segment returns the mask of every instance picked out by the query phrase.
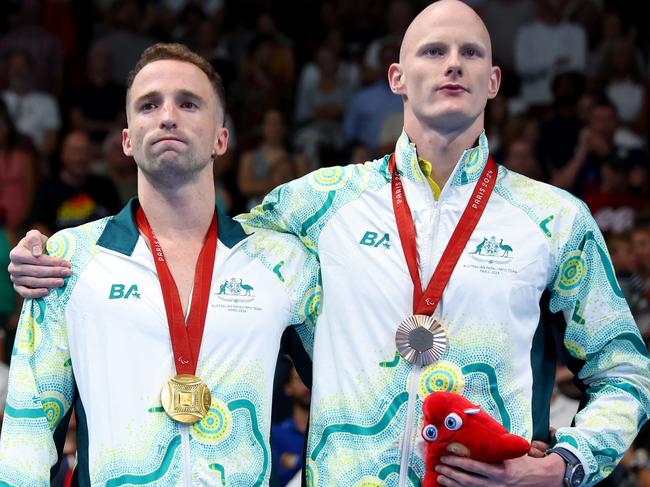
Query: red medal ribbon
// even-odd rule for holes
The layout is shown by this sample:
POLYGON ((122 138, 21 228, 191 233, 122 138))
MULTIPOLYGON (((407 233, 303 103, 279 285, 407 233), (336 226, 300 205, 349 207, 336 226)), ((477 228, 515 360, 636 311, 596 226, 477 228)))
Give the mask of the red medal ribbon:
POLYGON ((400 177, 396 169, 395 155, 393 152, 389 164, 389 171, 393 177, 391 182, 393 207, 396 219, 399 234, 407 264, 414 285, 413 300, 413 308, 414 314, 432 315, 441 299, 444 290, 459 259, 485 208, 494 188, 498 171, 495 161, 489 155, 487 163, 475 186, 470 199, 444 251, 432 277, 425 291, 423 292, 417 263, 416 234, 413 220, 400 177))
POLYGON ((214 215, 198 258, 196 265, 192 298, 186 327, 184 314, 177 287, 165 259, 162 248, 150 225, 142 208, 139 208, 136 214, 136 223, 149 240, 162 292, 168 323, 177 374, 187 374, 194 375, 196 371, 207 311, 217 244, 217 223, 216 214, 214 215))

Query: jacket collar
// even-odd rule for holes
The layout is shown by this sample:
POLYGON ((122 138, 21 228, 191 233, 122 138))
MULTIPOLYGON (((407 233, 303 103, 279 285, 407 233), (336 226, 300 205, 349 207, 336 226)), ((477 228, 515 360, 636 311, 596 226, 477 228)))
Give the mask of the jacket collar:
MULTIPOLYGON (((459 186, 474 182, 478 179, 488 159, 489 153, 488 141, 484 131, 479 136, 477 145, 464 151, 456 165, 447 183, 454 186, 459 186)), ((403 131, 395 146, 396 166, 400 175, 418 183, 426 184, 426 180, 421 170, 419 165, 416 145, 411 141, 405 131, 403 131)), ((385 162, 382 167, 389 181, 388 166, 390 154, 385 157, 385 162)))
MULTIPOLYGON (((99 238, 96 245, 130 256, 133 252, 139 237, 139 233, 135 219, 136 212, 140 206, 139 202, 137 198, 132 198, 121 211, 110 219, 99 238)), ((218 229, 218 238, 220 242, 230 248, 248 236, 244 231, 240 224, 226 215, 217 205, 216 205, 218 229)))

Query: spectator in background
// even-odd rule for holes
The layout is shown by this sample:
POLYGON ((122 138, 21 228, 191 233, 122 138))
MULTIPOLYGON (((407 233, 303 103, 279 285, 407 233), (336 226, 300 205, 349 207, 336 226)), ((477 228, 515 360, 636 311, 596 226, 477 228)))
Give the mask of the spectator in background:
POLYGON ((642 197, 646 200, 648 205, 650 205, 650 168, 648 165, 647 161, 643 161, 639 160, 632 163, 629 169, 628 178, 628 182, 630 193, 636 196, 642 197))
POLYGON ((647 202, 644 198, 631 194, 629 190, 628 178, 629 168, 625 161, 614 157, 609 157, 603 161, 600 167, 600 183, 598 187, 585 196, 584 201, 589 208, 600 229, 604 234, 610 232, 619 233, 631 230, 635 224, 637 211, 647 202))
POLYGON ((277 110, 269 110, 264 115, 261 130, 262 139, 260 144, 252 150, 244 153, 241 158, 238 176, 238 185, 240 193, 248 199, 247 208, 255 207, 269 191, 279 185, 305 173, 304 164, 292 155, 287 148, 286 141, 286 129, 282 113, 277 110))
POLYGON ((597 191, 600 184, 600 172, 603 162, 609 159, 616 158, 623 160, 627 165, 634 164, 638 162, 647 162, 647 157, 645 153, 639 150, 629 150, 617 144, 615 140, 615 135, 619 125, 616 108, 605 99, 599 99, 591 110, 588 125, 581 130, 574 156, 568 161, 564 167, 552 171, 551 183, 572 192, 579 197, 585 199, 593 192, 597 191))
POLYGON ((371 41, 366 49, 363 61, 364 77, 366 81, 372 82, 386 77, 386 71, 383 70, 383 64, 381 58, 381 51, 384 45, 389 44, 401 44, 402 38, 407 28, 413 19, 414 15, 411 3, 405 0, 392 0, 388 5, 385 17, 387 24, 387 34, 371 41))
POLYGON ((117 190, 109 179, 92 175, 90 171, 91 157, 91 143, 87 133, 78 130, 70 133, 63 140, 60 158, 62 167, 58 174, 43 181, 38 190, 31 218, 32 226, 49 235, 64 228, 75 226, 119 212, 121 204, 117 190))
POLYGON ((348 161, 352 164, 360 164, 371 160, 370 154, 368 149, 366 145, 359 141, 353 141, 347 145, 344 155, 343 160, 348 161))
POLYGON ((580 133, 583 127, 583 123, 578 116, 578 101, 586 86, 585 76, 575 72, 558 74, 552 81, 553 103, 553 109, 550 118, 540 123, 540 137, 537 146, 537 151, 545 174, 552 173, 565 166, 570 159, 574 156, 580 133))
POLYGON ((199 54, 209 62, 222 77, 225 86, 229 86, 236 75, 235 68, 231 54, 225 41, 220 35, 220 29, 214 20, 206 18, 199 25, 197 31, 193 37, 192 42, 194 46, 193 50, 199 54))
POLYGON ((631 232, 625 232, 621 233, 610 233, 606 238, 607 247, 609 251, 616 274, 617 281, 628 303, 638 326, 641 322, 641 314, 646 315, 650 310, 648 310, 648 302, 645 298, 645 287, 642 277, 637 273, 638 269, 637 258, 631 232))
POLYGON ((494 64, 500 66, 502 70, 512 71, 514 63, 514 55, 515 37, 520 27, 534 21, 534 9, 533 0, 492 0, 482 4, 478 11, 485 24, 491 36, 494 64))
POLYGON ((192 48, 196 45, 195 39, 201 24, 207 18, 205 12, 201 5, 197 2, 186 2, 176 17, 175 26, 172 35, 173 40, 184 44, 192 48))
POLYGON ((289 104, 291 88, 283 79, 276 76, 274 61, 274 55, 277 47, 275 39, 269 34, 260 34, 252 40, 249 45, 246 57, 242 61, 240 71, 240 82, 234 85, 232 92, 235 108, 233 114, 237 116, 236 123, 240 127, 239 134, 242 145, 249 146, 255 135, 254 128, 260 124, 266 112, 277 107, 285 113, 282 108, 289 104))
MULTIPOLYGON (((350 101, 347 107, 343 123, 343 130, 347 141, 359 140, 368 147, 372 155, 378 153, 380 142, 380 135, 384 124, 391 115, 401 118, 402 112, 402 98, 391 91, 389 86, 387 77, 383 77, 371 85, 359 91, 350 101)), ((380 55, 382 66, 382 72, 387 73, 390 65, 399 58, 399 44, 386 44, 382 47, 380 55)), ((399 136, 399 132, 397 137, 392 138, 392 144, 399 136)), ((398 123, 394 126, 399 126, 401 132, 402 125, 398 123)))
POLYGON ((112 81, 110 77, 112 62, 112 55, 108 46, 99 42, 93 45, 89 51, 87 62, 87 80, 82 86, 71 91, 69 95, 70 110, 69 115, 72 128, 85 131, 89 134, 92 141, 98 145, 102 143, 108 132, 117 127, 123 126, 125 114, 123 107, 125 96, 125 90, 123 86, 112 81))
POLYGON ((503 145, 505 132, 509 121, 509 111, 506 97, 501 94, 497 94, 497 96, 486 105, 485 118, 485 131, 488 138, 490 152, 499 160, 503 160, 503 145))
MULTIPOLYGON (((339 29, 330 29, 326 34, 324 38, 319 44, 322 48, 329 50, 337 60, 337 78, 349 93, 356 91, 360 84, 360 79, 361 75, 359 67, 356 63, 348 61, 344 56, 344 49, 345 45, 343 35, 339 29)), ((317 57, 307 62, 303 67, 300 74, 299 85, 299 93, 301 89, 313 89, 312 87, 318 84, 321 75, 317 57)))
POLYGON ((111 80, 118 85, 122 84, 127 77, 130 70, 137 62, 142 52, 157 41, 153 38, 143 34, 140 31, 143 13, 142 8, 137 0, 117 0, 110 6, 114 13, 114 28, 98 40, 110 50, 112 62, 111 67, 111 80))
POLYGON ((107 173, 118 192, 121 205, 125 205, 129 199, 137 195, 137 167, 132 157, 125 156, 122 145, 122 130, 114 130, 107 135, 104 141, 102 149, 104 159, 107 164, 107 173))
POLYGON ((647 84, 642 77, 642 67, 637 60, 634 46, 629 40, 613 42, 606 54, 605 59, 599 71, 597 81, 599 89, 604 92, 617 109, 621 123, 634 132, 633 138, 638 139, 637 145, 643 144, 639 137, 646 133, 648 126, 648 93, 647 84))
POLYGON ((341 151, 344 143, 344 139, 341 127, 341 121, 344 109, 351 94, 347 85, 339 76, 339 60, 331 49, 323 47, 317 51, 316 59, 318 75, 313 84, 301 84, 298 89, 295 117, 296 124, 301 127, 295 137, 295 143, 305 154, 310 171, 320 168, 321 150, 328 153, 341 151))
POLYGON ((39 23, 41 11, 39 0, 24 0, 16 3, 20 6, 15 18, 15 23, 9 32, 0 39, 0 58, 5 59, 12 53, 18 51, 26 52, 32 62, 32 73, 30 77, 30 81, 34 90, 57 95, 62 92, 63 76, 64 50, 59 40, 52 34, 44 30, 39 23))
POLYGON ((542 171, 539 163, 535 157, 533 146, 530 141, 522 137, 514 140, 509 144, 503 164, 509 169, 523 175, 536 180, 542 180, 542 171))
POLYGON ((37 181, 36 163, 30 153, 22 148, 19 143, 19 135, 15 127, 4 102, 0 99, 0 213, 3 226, 11 232, 22 231, 22 225, 30 211, 37 181))
POLYGON ((535 0, 535 12, 536 20, 523 26, 517 31, 515 43, 515 69, 521 80, 521 97, 530 106, 548 106, 552 103, 551 81, 559 72, 572 71, 582 72, 586 69, 587 41, 584 29, 580 26, 562 20, 563 11, 567 0, 535 0))
POLYGON ((273 468, 280 486, 285 486, 300 470, 303 464, 304 442, 308 423, 311 394, 309 389, 303 383, 293 366, 288 373, 283 393, 291 400, 292 410, 291 417, 280 423, 273 424, 271 428, 271 444, 273 468))
POLYGON ((296 69, 292 43, 291 39, 284 35, 277 26, 272 16, 268 13, 262 13, 257 20, 257 30, 260 35, 267 36, 272 40, 270 64, 270 73, 276 84, 280 87, 285 87, 292 88, 295 82, 296 69))
MULTIPOLYGON (((601 18, 601 38, 599 43, 590 55, 588 70, 589 77, 595 82, 598 81, 598 78, 607 63, 611 52, 620 44, 626 42, 634 42, 634 33, 629 29, 624 29, 623 23, 619 14, 613 11, 605 11, 601 18)), ((636 55, 638 64, 643 64, 643 59, 642 54, 637 52, 636 55)))
POLYGON ((2 97, 14 122, 16 127, 21 134, 28 136, 42 155, 48 157, 53 153, 56 147, 58 133, 61 126, 61 119, 57 101, 52 95, 34 90, 35 75, 31 56, 26 51, 15 51, 8 57, 8 89, 2 92, 2 97))

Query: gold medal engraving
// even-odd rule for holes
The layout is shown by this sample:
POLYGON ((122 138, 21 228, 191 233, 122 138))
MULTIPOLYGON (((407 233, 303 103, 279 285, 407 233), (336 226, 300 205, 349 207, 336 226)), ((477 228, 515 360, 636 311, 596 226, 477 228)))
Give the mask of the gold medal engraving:
POLYGON ((446 350, 447 344, 447 339, 445 330, 441 324, 429 316, 425 315, 414 315, 407 318, 398 326, 395 339, 397 349, 400 354, 405 360, 414 365, 424 366, 432 363, 440 359, 446 350))
POLYGON ((162 389, 161 394, 161 402, 165 411, 173 420, 187 424, 192 424, 200 420, 206 416, 211 404, 211 394, 209 389, 198 376, 186 374, 179 374, 169 380, 162 389))

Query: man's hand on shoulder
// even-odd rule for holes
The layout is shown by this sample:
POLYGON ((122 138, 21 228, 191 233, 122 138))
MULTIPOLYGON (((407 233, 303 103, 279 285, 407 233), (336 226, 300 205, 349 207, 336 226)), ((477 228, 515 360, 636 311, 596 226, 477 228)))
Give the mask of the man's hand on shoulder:
POLYGON ((39 298, 45 296, 49 293, 49 288, 61 287, 64 283, 63 278, 71 275, 70 263, 64 260, 51 257, 42 252, 48 237, 35 230, 30 230, 10 253, 10 263, 8 268, 14 288, 18 294, 25 298, 39 298))
POLYGON ((566 466, 565 462, 558 454, 551 454, 542 458, 535 458, 529 455, 499 463, 486 463, 453 455, 442 457, 441 463, 436 469, 440 474, 438 478, 438 483, 443 486, 458 487, 502 487, 507 486, 530 487, 562 487, 566 466))

